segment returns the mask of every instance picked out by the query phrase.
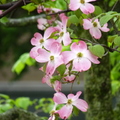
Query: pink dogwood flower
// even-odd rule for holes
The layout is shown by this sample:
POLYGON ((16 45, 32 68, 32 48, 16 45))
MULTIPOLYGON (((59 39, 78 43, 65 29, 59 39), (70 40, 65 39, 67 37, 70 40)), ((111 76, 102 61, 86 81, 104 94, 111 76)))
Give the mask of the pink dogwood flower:
POLYGON ((84 14, 88 14, 93 13, 95 9, 93 5, 88 2, 97 1, 95 0, 70 0, 69 8, 73 11, 75 11, 80 8, 80 9, 84 14))
POLYGON ((60 17, 62 22, 58 21, 57 22, 58 26, 57 24, 57 27, 56 27, 59 32, 59 36, 58 40, 61 44, 62 41, 65 46, 66 46, 70 44, 71 42, 70 35, 68 31, 67 33, 67 27, 66 29, 67 25, 68 17, 63 14, 60 14, 60 17))
POLYGON ((83 19, 83 27, 85 30, 89 30, 90 34, 96 39, 100 39, 102 35, 101 36, 101 31, 106 32, 110 31, 109 30, 109 28, 107 28, 108 24, 107 23, 103 25, 103 26, 102 28, 98 20, 99 19, 97 19, 93 21, 90 19, 83 19))
POLYGON ((51 44, 49 50, 51 51, 46 51, 45 49, 39 48, 38 51, 39 56, 38 56, 34 59, 38 62, 42 63, 46 63, 47 62, 46 70, 46 74, 48 74, 52 75, 57 67, 62 64, 64 63, 63 60, 61 53, 61 51, 62 47, 60 43, 56 42, 54 42, 53 44, 52 42, 52 46, 51 44))
POLYGON ((82 92, 80 91, 79 91, 75 94, 77 95, 71 94, 70 93, 67 97, 61 92, 55 93, 53 99, 55 103, 60 104, 65 104, 59 111, 58 109, 58 113, 60 117, 60 118, 65 119, 67 119, 70 115, 72 113, 73 107, 74 106, 78 108, 80 110, 84 112, 86 112, 88 108, 88 106, 87 102, 81 99, 79 99, 79 95, 80 96, 82 92))
POLYGON ((46 29, 43 37, 40 33, 37 32, 35 33, 33 38, 31 40, 31 44, 34 46, 39 46, 40 48, 44 47, 49 50, 49 46, 54 42, 55 42, 55 40, 50 38, 51 34, 57 30, 53 27, 50 27, 46 29))
POLYGON ((53 87, 56 92, 62 91, 61 90, 61 82, 57 80, 53 82, 51 82, 52 76, 50 75, 45 75, 42 79, 42 83, 46 83, 51 87, 53 87))
POLYGON ((100 63, 97 59, 99 58, 97 57, 90 53, 90 52, 87 48, 87 46, 85 42, 83 41, 79 41, 77 44, 76 42, 72 43, 72 44, 70 48, 71 48, 71 51, 65 51, 62 53, 63 57, 63 59, 65 63, 66 64, 73 60, 73 68, 80 72, 85 71, 87 71, 91 66, 91 62, 95 64, 99 64, 100 63))

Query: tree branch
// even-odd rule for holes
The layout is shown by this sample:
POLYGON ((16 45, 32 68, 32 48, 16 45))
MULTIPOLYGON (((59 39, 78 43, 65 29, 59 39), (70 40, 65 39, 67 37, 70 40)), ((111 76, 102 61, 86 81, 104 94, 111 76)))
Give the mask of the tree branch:
MULTIPOLYGON (((0 18, 4 17, 6 15, 16 8, 20 6, 24 5, 24 4, 23 0, 19 0, 19 1, 5 4, 1 5, 0 4, 0 9, 5 8, 3 9, 7 8, 9 8, 3 12, 0 16, 0 18)), ((27 4, 31 2, 28 0, 26 1, 26 5, 27 4)))
POLYGON ((8 22, 2 23, 1 21, 0 24, 1 24, 8 27, 14 27, 25 26, 30 24, 37 23, 37 19, 42 18, 46 16, 45 14, 41 14, 39 15, 28 17, 27 17, 16 19, 8 19, 8 22))

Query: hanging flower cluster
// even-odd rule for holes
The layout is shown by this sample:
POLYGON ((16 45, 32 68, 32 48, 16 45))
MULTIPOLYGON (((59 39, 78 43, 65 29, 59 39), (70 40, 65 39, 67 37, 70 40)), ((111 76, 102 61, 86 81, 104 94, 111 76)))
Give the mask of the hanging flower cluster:
MULTIPOLYGON (((38 62, 40 63, 44 63, 44 65, 39 69, 45 73, 45 75, 42 79, 42 83, 45 83, 49 85, 47 86, 53 87, 56 92, 54 95, 53 100, 55 103, 55 105, 51 113, 49 120, 55 120, 55 116, 59 114, 59 117, 63 119, 67 119, 72 113, 73 109, 73 106, 77 107, 80 111, 86 112, 88 108, 88 106, 87 102, 81 99, 79 99, 79 97, 82 93, 81 91, 77 92, 76 95, 70 93, 67 97, 61 92, 62 87, 62 83, 69 83, 74 82, 78 73, 81 72, 86 71, 90 69, 92 64, 98 64, 100 63, 97 56, 93 55, 89 50, 86 43, 85 42, 81 40, 78 42, 73 42, 71 38, 70 33, 67 28, 68 17, 64 14, 63 13, 59 15, 59 20, 55 20, 55 17, 52 18, 51 22, 46 19, 42 18, 43 19, 38 19, 38 28, 42 30, 45 30, 43 36, 41 33, 37 32, 35 33, 33 38, 31 39, 31 43, 34 47, 32 48, 30 52, 30 56, 38 62), (64 105, 61 109, 57 109, 57 105, 60 105, 58 104, 62 104, 64 105), (47 24, 52 25, 52 22, 54 22, 54 26, 50 27, 49 28, 47 24), (62 48, 66 47, 70 49, 65 50, 62 48)), ((101 27, 98 19, 94 20, 95 19, 83 19, 83 27, 85 30, 89 30, 90 34, 96 39, 100 39, 101 35, 101 31, 108 32, 107 24, 101 27)), ((80 9, 84 14, 88 14, 93 13, 95 9, 94 6, 89 2, 94 1, 96 0, 70 0, 69 8, 73 11, 80 9)), ((38 13, 42 12, 41 8, 39 6, 38 9, 38 13)), ((46 10, 48 9, 43 8, 46 10)))

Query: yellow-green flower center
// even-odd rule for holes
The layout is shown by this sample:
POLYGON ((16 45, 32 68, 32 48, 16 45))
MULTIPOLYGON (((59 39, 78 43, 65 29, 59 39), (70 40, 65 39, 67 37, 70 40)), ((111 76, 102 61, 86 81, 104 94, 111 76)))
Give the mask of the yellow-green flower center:
POLYGON ((79 56, 79 58, 83 56, 83 54, 82 53, 78 53, 77 56, 78 58, 79 56))
POLYGON ((80 3, 83 4, 85 3, 85 0, 80 0, 80 3))
POLYGON ((40 43, 43 43, 45 41, 42 39, 41 38, 40 43))
POLYGON ((54 60, 54 56, 50 56, 50 60, 53 61, 54 60))
POLYGON ((65 32, 61 32, 60 35, 60 37, 62 37, 64 33, 65 32))
POLYGON ((70 99, 68 99, 67 104, 72 104, 72 100, 70 99))
POLYGON ((93 22, 93 26, 96 27, 97 27, 97 23, 95 22, 93 22))

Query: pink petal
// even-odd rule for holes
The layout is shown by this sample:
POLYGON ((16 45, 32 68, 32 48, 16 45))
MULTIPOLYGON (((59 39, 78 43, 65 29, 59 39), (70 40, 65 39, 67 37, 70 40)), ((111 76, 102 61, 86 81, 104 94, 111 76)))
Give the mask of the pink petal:
POLYGON ((56 68, 55 65, 54 61, 49 61, 46 67, 46 74, 53 75, 53 73, 54 73, 56 68))
POLYGON ((80 8, 80 4, 79 0, 74 1, 76 0, 70 0, 69 8, 73 11, 78 10, 76 9, 80 8))
POLYGON ((37 20, 38 24, 38 26, 37 24, 38 29, 43 30, 45 29, 45 25, 47 24, 47 19, 41 18, 37 20))
POLYGON ((91 66, 91 62, 86 58, 81 58, 79 59, 77 58, 73 60, 73 68, 74 66, 76 70, 82 72, 83 71, 87 71, 91 66))
POLYGON ((54 89, 56 92, 60 92, 61 90, 61 82, 57 80, 57 82, 56 80, 54 84, 53 85, 54 89))
POLYGON ((84 54, 84 57, 88 58, 89 60, 95 64, 99 64, 100 62, 98 59, 98 57, 94 55, 88 50, 86 50, 84 54))
POLYGON ((54 94, 53 101, 57 103, 58 104, 60 104, 67 103, 67 99, 68 100, 66 96, 64 96, 66 95, 61 92, 58 92, 54 94))
POLYGON ((31 40, 31 44, 36 46, 40 44, 40 40, 42 39, 42 35, 39 33, 35 33, 33 38, 31 40))
POLYGON ((88 106, 87 102, 81 99, 77 99, 77 100, 73 102, 73 105, 77 107, 79 109, 84 112, 86 112, 88 108, 88 106))
POLYGON ((70 36, 69 32, 65 33, 64 32, 63 39, 63 44, 66 46, 70 44, 71 42, 70 36))
POLYGON ((66 64, 75 58, 77 56, 71 51, 64 51, 63 53, 62 51, 63 60, 65 64, 66 64))
POLYGON ((83 19, 83 28, 86 30, 90 29, 92 26, 92 25, 91 21, 87 19, 83 19))
POLYGON ((78 43, 74 42, 71 46, 71 50, 75 53, 82 52, 82 51, 87 49, 87 45, 86 44, 84 41, 79 41, 78 43))
POLYGON ((53 27, 50 27, 46 29, 44 35, 44 39, 48 39, 52 33, 56 31, 57 30, 53 27))
POLYGON ((96 27, 94 27, 90 29, 90 34, 96 39, 100 39, 101 37, 101 31, 96 27))
POLYGON ((33 47, 30 51, 30 57, 34 58, 34 59, 39 55, 38 52, 39 47, 33 47))
POLYGON ((51 46, 50 50, 52 54, 53 53, 55 55, 59 55, 61 53, 62 47, 60 43, 56 42, 54 42, 51 46))
POLYGON ((111 29, 107 28, 108 24, 106 24, 108 23, 104 24, 104 26, 100 28, 103 32, 107 32, 111 29))
POLYGON ((50 53, 45 50, 41 48, 38 49, 39 56, 38 56, 35 58, 37 62, 43 63, 49 61, 50 53))
POLYGON ((47 50, 50 50, 51 46, 55 41, 56 43, 56 40, 54 39, 47 39, 46 41, 45 39, 44 46, 47 50))
POLYGON ((88 14, 93 13, 95 9, 93 5, 89 3, 84 3, 86 4, 80 4, 80 8, 81 10, 84 14, 88 14))
POLYGON ((79 91, 76 93, 76 95, 69 94, 68 99, 72 99, 72 101, 73 101, 77 100, 82 93, 83 92, 79 91))
POLYGON ((65 119, 66 119, 71 115, 73 107, 72 105, 66 105, 62 107, 58 112, 58 113, 60 117, 60 118, 65 119))
POLYGON ((55 58, 55 68, 56 68, 62 64, 64 64, 63 60, 63 56, 61 55, 59 55, 59 56, 55 58))

